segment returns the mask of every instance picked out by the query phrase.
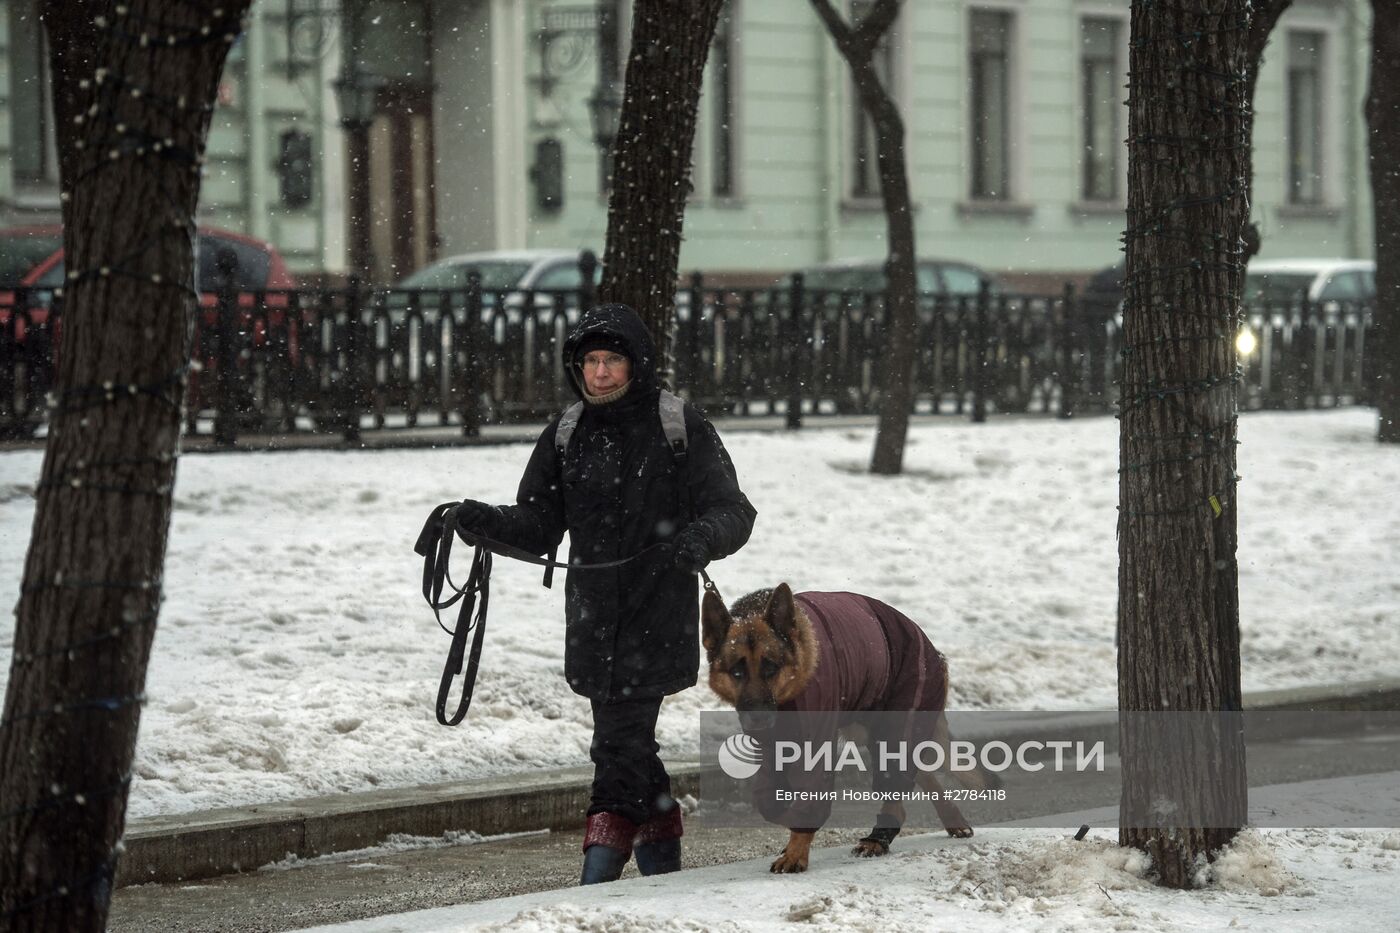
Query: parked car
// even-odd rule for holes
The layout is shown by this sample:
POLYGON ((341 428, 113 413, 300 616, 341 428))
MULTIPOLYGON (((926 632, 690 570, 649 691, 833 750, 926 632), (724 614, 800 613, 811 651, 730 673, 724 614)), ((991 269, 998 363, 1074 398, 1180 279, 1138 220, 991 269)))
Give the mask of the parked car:
MULTIPOLYGON (((275 246, 231 231, 200 227, 196 243, 196 285, 200 293, 200 328, 186 400, 191 419, 209 400, 209 387, 200 374, 216 365, 217 346, 212 336, 218 328, 217 294, 221 279, 217 270, 220 254, 229 250, 238 261, 232 283, 239 291, 239 325, 234 333, 257 347, 267 344, 269 333, 282 327, 290 300, 280 291, 295 288, 297 284, 275 246), (266 315, 257 314, 255 293, 265 293, 266 315)), ((16 365, 25 369, 24 381, 33 389, 43 390, 61 354, 62 318, 57 319, 51 329, 46 328, 57 291, 64 284, 67 272, 60 226, 0 229, 0 271, 10 276, 0 280, 0 336, 25 345, 36 339, 31 333, 42 333, 47 343, 35 351, 32 358, 21 357, 16 365), (16 306, 21 297, 26 306, 16 306)), ((286 329, 286 353, 266 357, 270 366, 298 366, 301 357, 297 327, 286 329)), ((39 428, 37 418, 16 427, 23 434, 39 428)), ((239 352, 240 369, 249 368, 248 357, 239 352)), ((246 383, 238 390, 246 399, 252 390, 246 383)))
MULTIPOLYGON (((1247 268, 1243 299, 1247 307, 1269 304, 1289 304, 1304 295, 1311 302, 1341 301, 1369 303, 1375 299, 1375 264, 1368 260, 1304 259, 1251 261, 1247 268)), ((1083 299, 1116 305, 1122 300, 1124 265, 1120 262, 1096 273, 1080 292, 1083 299)))
MULTIPOLYGON (((409 275, 394 287, 401 289, 465 289, 468 285, 468 274, 473 268, 480 274, 483 292, 542 289, 546 290, 579 289, 583 283, 579 263, 580 251, 552 249, 527 249, 529 250, 474 252, 442 259, 409 275)), ((601 263, 595 275, 595 286, 601 277, 601 263)))
POLYGON ((62 228, 55 225, 9 227, 0 231, 0 287, 10 287, 21 284, 32 270, 62 248, 62 228))
POLYGON ((1312 259, 1284 259, 1251 262, 1247 269, 1243 302, 1248 306, 1288 304, 1303 297, 1312 302, 1343 302, 1372 303, 1376 297, 1375 262, 1367 260, 1312 259))
MULTIPOLYGON (((505 324, 519 324, 526 291, 534 291, 533 304, 538 312, 554 307, 555 294, 565 294, 568 314, 573 315, 578 307, 577 301, 571 299, 582 285, 582 273, 578 265, 579 250, 571 249, 504 249, 504 251, 473 252, 441 259, 402 278, 388 296, 389 320, 394 325, 402 324, 410 304, 416 304, 428 325, 435 321, 444 290, 452 295, 447 299, 460 308, 470 272, 475 269, 482 279, 482 306, 484 314, 494 317, 497 300, 505 310, 505 324)), ((594 272, 594 286, 602 279, 602 265, 600 261, 594 272)))
MULTIPOLYGON (((231 250, 239 263, 232 283, 240 292, 240 306, 252 307, 254 292, 276 291, 296 288, 296 283, 280 253, 270 244, 241 234, 209 227, 198 229, 196 260, 196 284, 201 294, 201 307, 205 308, 202 325, 213 328, 217 322, 214 310, 219 282, 216 261, 221 250, 231 250)), ((26 289, 29 302, 29 321, 32 326, 42 326, 47 320, 55 290, 64 284, 66 269, 61 226, 12 228, 0 231, 0 273, 22 268, 44 246, 51 247, 42 257, 13 278, 0 278, 0 312, 0 330, 6 326, 15 300, 15 288, 26 289)), ((285 296, 274 295, 267 299, 271 308, 286 307, 285 296)), ((22 320, 16 327, 16 339, 24 340, 22 320)), ((260 325, 255 327, 254 340, 262 340, 260 325)))
MULTIPOLYGON (((805 289, 809 291, 846 291, 863 293, 884 291, 886 281, 884 260, 849 259, 829 262, 801 270, 805 289)), ((982 270, 970 264, 954 261, 934 259, 918 259, 916 263, 916 286, 920 294, 969 296, 978 294, 982 280, 991 277, 982 270)), ((791 284, 792 274, 785 279, 785 284, 791 284)), ((993 282, 993 292, 997 290, 993 282)))

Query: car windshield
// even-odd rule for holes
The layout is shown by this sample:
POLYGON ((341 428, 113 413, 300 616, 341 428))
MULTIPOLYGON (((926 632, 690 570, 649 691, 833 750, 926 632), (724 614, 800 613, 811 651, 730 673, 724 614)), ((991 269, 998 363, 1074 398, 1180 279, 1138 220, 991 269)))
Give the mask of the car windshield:
POLYGON ((1246 303, 1273 303, 1294 301, 1301 296, 1306 297, 1309 288, 1316 276, 1311 273, 1268 272, 1266 273, 1247 273, 1244 299, 1246 303))
MULTIPOLYGON (((216 292, 220 285, 217 261, 219 253, 226 249, 232 251, 238 262, 233 277, 233 284, 239 291, 256 291, 266 288, 270 272, 271 256, 267 251, 254 244, 210 234, 199 234, 197 260, 198 268, 198 289, 202 292, 216 292)), ((56 287, 63 283, 66 265, 63 259, 46 271, 36 284, 43 287, 56 287)))
POLYGON ((61 234, 47 233, 43 234, 17 234, 0 238, 0 282, 9 285, 18 285, 27 273, 63 246, 61 234))
POLYGON ((401 281, 397 287, 407 289, 455 288, 466 288, 469 269, 475 268, 480 273, 482 290, 501 291, 514 289, 533 265, 528 262, 516 262, 496 261, 494 262, 464 263, 460 262, 440 263, 418 271, 401 281))
POLYGON ((860 267, 836 267, 804 270, 804 286, 807 290, 820 291, 877 291, 883 289, 883 274, 878 268, 860 267))
POLYGON ((241 291, 254 291, 266 288, 270 272, 271 258, 269 253, 257 245, 212 234, 200 234, 198 241, 197 269, 198 289, 203 292, 212 292, 218 289, 220 282, 217 261, 220 252, 230 249, 237 260, 237 266, 233 276, 233 285, 241 291))

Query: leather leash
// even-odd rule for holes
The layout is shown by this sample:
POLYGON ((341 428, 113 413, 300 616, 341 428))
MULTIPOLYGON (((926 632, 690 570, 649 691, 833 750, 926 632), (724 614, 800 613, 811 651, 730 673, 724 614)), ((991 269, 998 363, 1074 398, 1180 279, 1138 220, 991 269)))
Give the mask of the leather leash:
MULTIPOLYGON (((460 531, 456 521, 457 503, 447 503, 434 508, 415 543, 415 552, 423 557, 422 591, 440 627, 451 636, 452 640, 440 683, 436 705, 437 720, 444 726, 456 726, 464 719, 470 703, 478 670, 489 603, 489 588, 493 554, 545 567, 544 586, 551 587, 553 569, 580 570, 612 569, 634 561, 654 550, 670 550, 671 544, 655 544, 627 558, 594 564, 572 564, 541 557, 479 534, 460 531), (449 563, 454 538, 459 536, 475 548, 470 572, 466 584, 459 588, 450 578, 449 563), (447 710, 452 684, 458 673, 463 675, 462 691, 455 711, 449 718, 447 710), (460 602, 455 628, 449 630, 443 623, 440 612, 460 602), (471 647, 467 651, 467 636, 474 631, 471 647), (441 598, 445 588, 452 594, 446 599, 441 598)), ((705 589, 719 595, 719 591, 705 570, 700 569, 705 589)))

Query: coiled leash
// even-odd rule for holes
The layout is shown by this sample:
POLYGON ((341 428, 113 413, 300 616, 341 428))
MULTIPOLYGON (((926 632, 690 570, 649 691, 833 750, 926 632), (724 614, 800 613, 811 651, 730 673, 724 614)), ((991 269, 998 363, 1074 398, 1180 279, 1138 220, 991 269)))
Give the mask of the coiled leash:
MULTIPOLYGON (((571 564, 541 557, 481 535, 462 531, 457 527, 456 514, 459 502, 439 505, 430 514, 415 544, 415 552, 424 558, 422 585, 423 594, 441 628, 451 636, 452 640, 440 683, 436 704, 437 719, 444 726, 456 726, 465 718, 472 697, 482 648, 489 601, 489 588, 493 554, 545 567, 543 586, 552 587, 553 569, 594 570, 615 568, 639 559, 651 551, 671 548, 667 543, 655 544, 627 558, 595 564, 571 564), (475 548, 470 572, 466 584, 459 588, 450 578, 449 564, 453 541, 458 535, 475 548), (462 691, 455 711, 449 718, 447 708, 453 681, 459 673, 463 675, 462 691), (440 612, 459 602, 460 606, 455 629, 449 629, 443 624, 440 612), (471 647, 467 652, 467 637, 474 631, 471 647), (446 600, 442 599, 444 588, 452 593, 446 600)), ((718 589, 705 571, 700 569, 705 589, 719 595, 718 589)))

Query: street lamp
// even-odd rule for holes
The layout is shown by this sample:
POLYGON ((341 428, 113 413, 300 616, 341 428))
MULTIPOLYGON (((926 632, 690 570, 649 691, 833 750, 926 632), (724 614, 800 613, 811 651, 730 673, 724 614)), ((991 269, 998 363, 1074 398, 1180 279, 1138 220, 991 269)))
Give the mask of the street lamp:
POLYGON ((618 132, 622 105, 622 98, 615 81, 600 81, 588 101, 594 141, 600 153, 600 191, 607 191, 610 187, 612 168, 613 145, 618 132))
POLYGON ((380 76, 366 70, 360 62, 351 57, 347 61, 345 71, 333 82, 340 113, 340 125, 345 130, 349 163, 350 273, 366 280, 372 275, 372 259, 369 174, 369 130, 378 110, 378 94, 387 82, 380 76))
POLYGON ((346 70, 334 81, 334 88, 339 108, 341 126, 347 130, 367 126, 371 124, 377 112, 379 90, 386 84, 385 79, 369 71, 356 59, 347 64, 346 70))
POLYGON ((615 141, 618 131, 623 100, 619 89, 620 61, 619 34, 618 29, 620 0, 605 0, 597 6, 596 34, 598 75, 597 87, 588 102, 595 143, 599 150, 600 181, 599 192, 610 192, 613 170, 615 141))
POLYGON ((594 141, 600 151, 608 151, 611 147, 618 131, 622 104, 621 96, 615 82, 606 82, 598 85, 588 101, 594 141))

